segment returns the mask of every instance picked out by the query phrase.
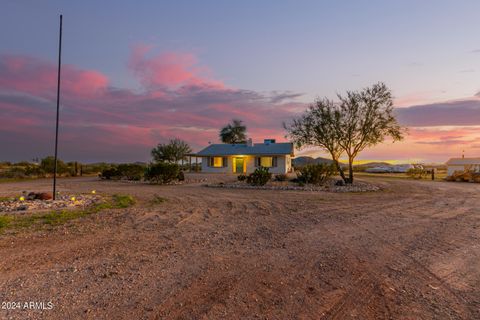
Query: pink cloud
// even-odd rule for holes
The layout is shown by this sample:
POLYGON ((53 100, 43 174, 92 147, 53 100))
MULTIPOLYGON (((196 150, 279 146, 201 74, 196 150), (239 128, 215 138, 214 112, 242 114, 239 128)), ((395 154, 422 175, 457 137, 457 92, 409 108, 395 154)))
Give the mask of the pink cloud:
POLYGON ((108 82, 108 78, 104 75, 96 71, 86 70, 80 70, 72 66, 66 65, 63 71, 64 74, 62 80, 63 80, 62 85, 64 85, 66 92, 69 92, 79 96, 83 96, 90 97, 94 95, 107 88, 108 82))
MULTIPOLYGON (((256 92, 227 88, 220 82, 209 77, 208 69, 200 65, 194 55, 169 53, 146 58, 149 47, 135 47, 128 65, 134 70, 145 90, 140 92, 128 89, 112 88, 106 75, 94 70, 85 70, 69 64, 62 67, 61 123, 60 128, 60 156, 68 160, 109 160, 122 161, 149 160, 149 149, 158 143, 176 137, 187 140, 196 151, 211 142, 218 142, 218 129, 234 118, 241 118, 249 126, 249 135, 259 142, 266 135, 279 138, 282 134, 282 122, 294 114, 288 109, 293 105, 288 99, 298 96, 289 92, 282 92, 265 95, 256 92)), ((52 62, 24 56, 0 55, 0 62, 0 133, 0 147, 3 155, 11 157, 31 157, 51 154, 55 119, 56 65, 52 62)))
POLYGON ((168 52, 159 54, 148 58, 147 55, 151 50, 152 46, 138 45, 133 48, 128 64, 130 68, 144 86, 149 89, 170 88, 177 88, 183 86, 196 86, 218 88, 223 88, 224 86, 222 82, 211 79, 205 76, 210 72, 208 68, 199 65, 195 56, 188 53, 182 53, 168 52))
MULTIPOLYGON (((177 137, 188 141, 196 151, 210 143, 218 142, 218 130, 233 118, 240 118, 248 126, 248 135, 258 142, 266 138, 274 138, 285 142, 285 132, 281 124, 305 110, 306 104, 293 101, 300 94, 289 92, 274 92, 266 94, 253 91, 230 88, 211 77, 208 68, 202 66, 193 54, 175 53, 164 53, 149 57, 152 47, 138 46, 133 49, 128 65, 143 86, 143 91, 111 87, 107 76, 96 70, 87 70, 71 65, 63 65, 61 122, 60 131, 60 156, 67 160, 94 161, 149 161, 149 149, 158 143, 177 137)), ((44 156, 52 153, 55 115, 56 75, 56 63, 25 56, 0 55, 0 144, 1 156, 16 159, 28 159, 35 156, 44 156)), ((480 102, 477 98, 397 109, 397 113, 402 124, 411 128, 404 142, 392 144, 387 143, 367 150, 360 157, 364 159, 413 159, 424 158, 441 161, 466 149, 478 150, 480 143, 480 102)))
MULTIPOLYGON (((0 55, 0 87, 4 90, 11 90, 36 95, 40 97, 50 98, 56 96, 57 76, 57 67, 52 63, 38 59, 24 56, 0 55)), ((62 95, 67 95, 91 97, 100 91, 105 90, 108 84, 108 78, 99 72, 91 70, 82 70, 72 65, 64 65, 62 68, 62 95)))

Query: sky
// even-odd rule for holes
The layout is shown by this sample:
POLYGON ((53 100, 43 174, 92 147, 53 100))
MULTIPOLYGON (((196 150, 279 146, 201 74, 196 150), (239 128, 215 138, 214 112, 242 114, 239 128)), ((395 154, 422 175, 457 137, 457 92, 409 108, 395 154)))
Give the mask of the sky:
MULTIPOLYGON (((405 141, 379 145, 364 151, 358 159, 406 162, 442 162, 460 155, 475 157, 480 154, 480 39, 478 35, 480 2, 435 0, 413 1, 348 0, 340 1, 145 1, 52 1, 2 0, 0 10, 0 161, 21 161, 53 154, 56 99, 56 84, 59 13, 64 15, 63 36, 59 155, 64 161, 105 162, 149 161, 151 148, 172 138, 185 139, 196 152, 210 143, 218 143, 218 130, 233 118, 243 119, 248 128, 248 135, 257 143, 268 137, 287 142, 282 124, 301 114, 316 97, 335 98, 338 93, 360 89, 382 80, 393 91, 398 121, 409 130, 405 141)), ((299 155, 326 156, 317 149, 298 150, 299 155)))

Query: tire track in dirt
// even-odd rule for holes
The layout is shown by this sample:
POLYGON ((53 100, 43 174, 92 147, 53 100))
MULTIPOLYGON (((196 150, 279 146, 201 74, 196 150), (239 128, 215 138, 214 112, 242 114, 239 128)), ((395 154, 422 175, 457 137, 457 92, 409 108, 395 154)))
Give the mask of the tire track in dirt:
MULTIPOLYGON (((462 295, 448 285, 444 280, 433 273, 423 264, 413 257, 403 253, 404 248, 393 245, 364 226, 358 223, 351 221, 353 228, 348 228, 342 231, 346 233, 364 230, 372 238, 376 240, 374 242, 383 244, 381 252, 377 252, 364 245, 358 248, 353 242, 349 252, 360 257, 368 253, 374 256, 381 254, 381 259, 368 259, 372 270, 384 270, 387 274, 389 269, 395 270, 410 282, 417 282, 424 285, 428 283, 431 288, 442 288, 447 292, 442 298, 447 299, 449 305, 455 306, 455 318, 462 318, 462 315, 468 314, 467 318, 473 317, 473 310, 464 306, 468 303, 462 295), (377 261, 386 261, 386 263, 371 263, 377 261), (354 253, 351 248, 357 247, 354 253), (357 254, 362 251, 361 255, 357 254)), ((355 288, 337 302, 337 303, 325 317, 327 319, 340 319, 347 318, 349 315, 341 310, 351 310, 354 305, 359 302, 358 296, 362 296, 361 301, 364 301, 364 292, 355 288)), ((446 223, 440 225, 440 229, 436 229, 436 235, 432 238, 437 239, 443 239, 443 236, 452 232, 451 228, 447 233, 446 223)), ((408 211, 415 209, 415 205, 413 205, 406 209, 402 206, 403 212, 408 214, 408 211)), ((372 278, 382 281, 377 271, 372 278)), ((390 209, 392 206, 382 206, 382 209, 390 209)), ((371 215, 378 210, 365 213, 371 215)), ((436 247, 432 241, 431 248, 436 247)), ((454 231, 453 234, 461 234, 454 231)), ((453 316, 447 313, 448 316, 453 316)), ((367 279, 366 276, 363 280, 367 279)), ((367 298, 371 296, 367 295, 367 298)))

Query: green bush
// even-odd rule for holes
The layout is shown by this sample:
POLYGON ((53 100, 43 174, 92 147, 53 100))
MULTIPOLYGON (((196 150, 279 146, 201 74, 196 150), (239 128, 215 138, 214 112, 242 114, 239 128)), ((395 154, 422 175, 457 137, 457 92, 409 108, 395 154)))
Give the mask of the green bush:
POLYGON ((241 174, 237 176, 238 181, 245 181, 247 178, 248 177, 244 174, 241 174))
POLYGON ((309 164, 302 167, 299 172, 298 181, 303 183, 316 184, 321 184, 323 183, 334 174, 335 170, 334 166, 330 164, 321 163, 319 164, 309 164))
POLYGON ((99 174, 100 178, 108 180, 115 179, 120 179, 120 173, 117 169, 116 167, 110 167, 102 170, 101 174, 100 175, 99 174))
POLYGON ((248 183, 255 186, 262 186, 266 184, 271 178, 272 174, 270 173, 268 168, 263 167, 259 167, 252 173, 246 178, 247 182, 248 183))
POLYGON ((179 178, 180 172, 179 164, 165 163, 159 162, 161 163, 150 164, 145 170, 144 176, 145 180, 152 182, 159 183, 168 183, 179 178))
POLYGON ((121 164, 115 169, 118 171, 118 175, 122 178, 129 180, 132 180, 137 181, 142 179, 144 174, 145 168, 145 167, 139 164, 121 164))
POLYGON ((287 181, 288 178, 286 174, 279 174, 275 175, 275 181, 281 181, 279 182, 287 181))

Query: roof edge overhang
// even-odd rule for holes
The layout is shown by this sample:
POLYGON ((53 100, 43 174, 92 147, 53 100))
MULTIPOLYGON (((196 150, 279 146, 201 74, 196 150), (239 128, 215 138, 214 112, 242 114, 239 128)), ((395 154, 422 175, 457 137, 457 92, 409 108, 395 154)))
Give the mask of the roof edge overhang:
POLYGON ((225 157, 232 156, 230 157, 241 156, 292 156, 293 158, 294 154, 292 153, 272 153, 252 154, 246 154, 248 153, 240 154, 242 153, 234 154, 216 154, 212 153, 214 154, 188 154, 185 156, 200 157, 207 157, 218 156, 225 157))

